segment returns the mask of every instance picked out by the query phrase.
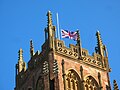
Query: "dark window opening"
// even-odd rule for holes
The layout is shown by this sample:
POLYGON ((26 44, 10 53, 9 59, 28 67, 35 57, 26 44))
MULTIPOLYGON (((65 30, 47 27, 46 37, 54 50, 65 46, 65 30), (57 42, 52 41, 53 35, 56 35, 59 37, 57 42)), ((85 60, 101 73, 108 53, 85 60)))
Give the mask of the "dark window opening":
POLYGON ((28 90, 32 90, 32 88, 28 88, 28 90))
POLYGON ((55 90, 54 87, 54 79, 50 80, 50 90, 55 90))

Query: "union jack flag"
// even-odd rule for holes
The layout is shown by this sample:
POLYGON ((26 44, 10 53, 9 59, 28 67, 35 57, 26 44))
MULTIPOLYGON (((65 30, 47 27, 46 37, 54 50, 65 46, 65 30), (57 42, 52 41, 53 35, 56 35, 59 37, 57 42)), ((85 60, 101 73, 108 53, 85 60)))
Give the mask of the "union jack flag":
POLYGON ((67 38, 75 40, 79 39, 78 38, 77 32, 67 31, 69 30, 62 30, 64 29, 61 30, 62 38, 67 38))

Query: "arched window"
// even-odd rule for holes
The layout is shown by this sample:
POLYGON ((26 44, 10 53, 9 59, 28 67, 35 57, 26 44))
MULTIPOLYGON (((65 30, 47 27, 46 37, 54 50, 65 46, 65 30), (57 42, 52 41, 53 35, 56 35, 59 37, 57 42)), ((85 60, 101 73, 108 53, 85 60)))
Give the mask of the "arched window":
POLYGON ((85 90, 89 90, 87 83, 85 86, 85 90))
POLYGON ((73 80, 71 80, 71 89, 74 90, 75 90, 75 81, 73 80))
POLYGON ((85 90, 99 90, 99 87, 97 82, 92 76, 88 76, 85 80, 85 90))
POLYGON ((80 78, 78 74, 73 70, 69 70, 66 76, 66 86, 67 90, 80 90, 80 78))
POLYGON ((68 88, 71 88, 70 85, 71 87, 70 83, 70 79, 68 77, 66 80, 68 88))

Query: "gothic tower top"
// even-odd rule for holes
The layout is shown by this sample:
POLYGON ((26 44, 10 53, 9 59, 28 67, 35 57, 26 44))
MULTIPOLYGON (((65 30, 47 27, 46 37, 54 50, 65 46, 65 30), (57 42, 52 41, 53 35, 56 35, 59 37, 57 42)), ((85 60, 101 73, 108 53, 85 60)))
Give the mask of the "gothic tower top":
POLYGON ((48 18, 48 27, 52 26, 52 15, 50 11, 49 10, 47 14, 48 18))
MULTIPOLYGON (((106 47, 103 43, 99 31, 96 32, 97 42, 97 47, 95 47, 95 51, 93 55, 89 55, 89 51, 82 47, 79 31, 75 32, 77 36, 76 44, 70 44, 68 48, 64 43, 64 41, 59 39, 55 37, 56 32, 56 28, 53 24, 52 18, 52 14, 49 10, 47 13, 47 25, 44 30, 45 32, 45 41, 42 46, 42 50, 40 52, 36 52, 34 51, 33 42, 34 41, 30 40, 30 59, 28 62, 28 67, 26 70, 26 64, 23 59, 23 51, 21 48, 19 51, 19 57, 18 62, 16 65, 16 85, 15 90, 111 90, 109 75, 110 70, 108 60, 108 55, 106 47)), ((114 88, 118 88, 116 84, 116 82, 114 82, 114 88)))

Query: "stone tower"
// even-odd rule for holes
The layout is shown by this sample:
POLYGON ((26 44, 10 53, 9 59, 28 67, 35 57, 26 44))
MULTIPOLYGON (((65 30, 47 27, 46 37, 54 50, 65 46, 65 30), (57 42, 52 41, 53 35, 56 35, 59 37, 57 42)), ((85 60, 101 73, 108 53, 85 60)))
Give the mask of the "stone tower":
POLYGON ((30 42, 30 59, 27 65, 28 65, 27 69, 26 70, 26 65, 23 59, 22 53, 23 53, 22 49, 19 50, 19 57, 18 62, 16 65, 16 83, 15 90, 111 90, 109 75, 110 70, 108 60, 108 55, 106 47, 102 42, 101 36, 99 31, 96 32, 97 42, 97 46, 95 47, 95 51, 92 56, 88 54, 88 50, 82 48, 79 32, 80 31, 77 31, 78 37, 78 41, 77 39, 76 45, 70 44, 69 48, 65 46, 64 41, 60 40, 55 37, 56 31, 56 27, 53 25, 52 20, 52 16, 50 11, 48 11, 47 15, 48 19, 47 26, 44 31, 45 31, 45 41, 43 45, 42 46, 42 50, 40 51, 34 52, 34 49, 32 39, 30 42))

